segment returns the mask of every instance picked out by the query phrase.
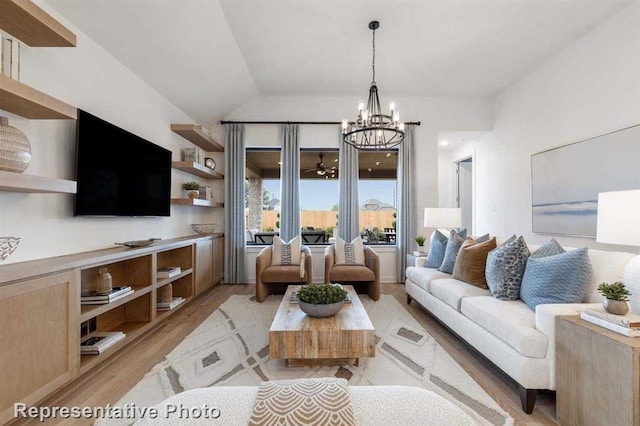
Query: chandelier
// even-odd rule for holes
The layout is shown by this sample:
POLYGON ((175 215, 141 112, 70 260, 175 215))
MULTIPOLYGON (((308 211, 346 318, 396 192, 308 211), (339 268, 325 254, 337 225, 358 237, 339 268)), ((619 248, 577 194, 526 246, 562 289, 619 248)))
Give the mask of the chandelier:
POLYGON ((366 110, 363 101, 359 103, 359 112, 357 118, 354 122, 342 120, 342 133, 344 142, 362 150, 388 150, 402 143, 405 133, 405 124, 399 120, 399 112, 395 109, 395 105, 391 102, 389 115, 383 114, 380 105, 375 77, 375 31, 380 25, 378 21, 371 21, 367 27, 373 32, 372 43, 373 48, 372 65, 372 78, 366 110))

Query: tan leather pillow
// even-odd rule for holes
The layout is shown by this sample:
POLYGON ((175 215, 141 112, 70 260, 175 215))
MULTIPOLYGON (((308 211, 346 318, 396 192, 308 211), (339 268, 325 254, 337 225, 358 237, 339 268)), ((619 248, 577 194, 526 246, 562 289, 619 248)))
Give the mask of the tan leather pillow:
POLYGON ((494 237, 485 242, 479 243, 471 237, 467 237, 460 249, 457 256, 452 276, 454 278, 484 289, 488 289, 485 275, 485 271, 487 258, 489 252, 497 247, 496 238, 494 237))

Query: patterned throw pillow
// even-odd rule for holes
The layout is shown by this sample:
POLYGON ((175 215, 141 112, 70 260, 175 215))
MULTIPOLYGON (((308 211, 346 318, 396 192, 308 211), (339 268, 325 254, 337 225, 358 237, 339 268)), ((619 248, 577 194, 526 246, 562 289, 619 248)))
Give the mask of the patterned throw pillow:
POLYGON ((489 253, 486 264, 486 278, 488 286, 493 296, 500 300, 517 300, 520 295, 520 289, 524 272, 530 253, 525 241, 521 235, 517 240, 514 236, 500 246, 489 253))
POLYGON ((336 237, 335 252, 335 265, 365 265, 364 245, 361 237, 359 236, 349 243, 345 242, 341 237, 336 237))
POLYGON ((272 257, 271 266, 279 266, 300 265, 301 261, 301 237, 298 235, 287 243, 278 236, 274 236, 272 248, 272 257))
POLYGON ((432 268, 439 268, 443 261, 445 254, 447 243, 448 238, 438 230, 436 230, 432 233, 430 241, 430 246, 425 265, 425 267, 432 268))
POLYGON ((488 289, 485 276, 485 270, 488 253, 496 248, 496 241, 495 237, 483 242, 479 242, 468 236, 458 252, 453 271, 452 278, 459 280, 483 289, 488 289))
POLYGON ((459 231, 451 230, 450 235, 448 239, 444 258, 442 263, 438 270, 447 273, 451 274, 454 268, 456 259, 458 252, 464 241, 467 235, 467 230, 465 228, 459 231))
POLYGON ((355 425, 354 412, 346 380, 337 378, 309 378, 301 379, 264 382, 260 384, 249 423, 249 426, 284 425, 312 424, 317 425, 355 425))
POLYGON ((488 233, 485 234, 480 236, 475 237, 477 236, 470 237, 477 243, 481 243, 489 241, 490 237, 490 234, 488 233))
POLYGON ((564 249, 555 239, 551 238, 543 243, 543 245, 538 248, 531 256, 533 258, 539 258, 565 253, 564 249))
POLYGON ((528 259, 520 291, 520 298, 531 309, 535 311, 535 307, 540 304, 569 303, 581 303, 586 297, 592 277, 592 271, 587 248, 583 248, 551 256, 536 258, 532 256, 528 259))

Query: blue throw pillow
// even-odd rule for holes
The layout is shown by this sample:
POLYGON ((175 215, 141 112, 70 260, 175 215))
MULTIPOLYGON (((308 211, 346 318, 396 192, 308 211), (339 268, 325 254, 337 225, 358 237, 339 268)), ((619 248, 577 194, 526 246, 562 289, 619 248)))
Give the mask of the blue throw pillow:
POLYGON ((535 311, 535 307, 540 304, 567 303, 581 303, 586 297, 592 277, 592 271, 587 248, 584 248, 546 257, 536 258, 532 256, 528 259, 520 291, 520 298, 531 309, 535 311))
POLYGON ((426 262, 424 267, 433 268, 439 268, 443 261, 445 254, 447 243, 448 238, 438 230, 435 230, 431 236, 430 242, 430 246, 426 262))
POLYGON ((493 296, 500 300, 517 300, 520 295, 520 289, 528 258, 530 253, 525 241, 522 236, 516 239, 515 235, 500 246, 488 253, 485 273, 486 273, 487 284, 493 296))
POLYGON ((555 239, 551 238, 543 243, 543 245, 538 248, 531 256, 533 258, 539 258, 565 253, 564 249, 555 239))
POLYGON ((467 231, 465 227, 459 231, 452 230, 448 239, 446 247, 443 261, 438 270, 447 273, 451 274, 453 271, 458 252, 464 241, 467 235, 467 231))

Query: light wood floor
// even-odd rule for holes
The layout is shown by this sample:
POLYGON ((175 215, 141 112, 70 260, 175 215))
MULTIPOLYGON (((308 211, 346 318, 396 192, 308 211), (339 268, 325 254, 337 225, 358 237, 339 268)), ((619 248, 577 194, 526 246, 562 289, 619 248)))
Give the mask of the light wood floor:
MULTIPOLYGON (((41 405, 52 406, 102 406, 115 403, 145 375, 153 366, 159 362, 221 304, 232 294, 254 294, 254 285, 219 285, 190 303, 160 324, 153 330, 109 359, 95 370, 81 377, 45 401, 41 405)), ((555 425, 555 395, 552 391, 539 394, 533 413, 527 416, 521 409, 517 385, 510 379, 442 326, 414 302, 410 305, 406 305, 406 295, 403 284, 382 284, 382 293, 393 295, 461 366, 514 418, 517 425, 555 425)), ((57 423, 68 425, 83 425, 93 423, 89 420, 64 420, 57 423)), ((37 423, 20 421, 13 424, 35 424, 37 423)), ((46 422, 53 425, 57 422, 46 422)))

